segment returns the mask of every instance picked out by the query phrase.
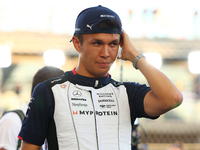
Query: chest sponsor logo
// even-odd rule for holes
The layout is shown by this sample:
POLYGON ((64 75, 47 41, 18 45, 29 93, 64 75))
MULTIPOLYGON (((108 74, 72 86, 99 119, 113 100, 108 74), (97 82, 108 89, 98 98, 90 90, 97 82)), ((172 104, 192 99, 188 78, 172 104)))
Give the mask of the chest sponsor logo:
POLYGON ((86 99, 82 98, 71 98, 71 100, 76 101, 86 101, 86 99))
POLYGON ((103 102, 114 102, 114 99, 102 99, 97 101, 100 103, 103 102))
POLYGON ((113 93, 97 93, 98 97, 112 97, 113 95, 113 93))
POLYGON ((87 107, 88 105, 87 104, 77 103, 72 103, 72 106, 81 107, 87 107))
POLYGON ((84 111, 80 110, 78 111, 74 111, 72 112, 74 116, 75 115, 90 115, 105 116, 117 116, 118 114, 118 112, 116 111, 94 111, 96 112, 92 111, 84 111))
POLYGON ((75 90, 74 92, 73 90, 73 95, 76 97, 80 97, 82 95, 81 91, 77 90, 75 90))
POLYGON ((117 106, 115 105, 105 105, 101 104, 103 105, 98 105, 102 108, 109 108, 117 106))
POLYGON ((66 84, 62 84, 61 87, 63 89, 67 88, 66 87, 66 84))

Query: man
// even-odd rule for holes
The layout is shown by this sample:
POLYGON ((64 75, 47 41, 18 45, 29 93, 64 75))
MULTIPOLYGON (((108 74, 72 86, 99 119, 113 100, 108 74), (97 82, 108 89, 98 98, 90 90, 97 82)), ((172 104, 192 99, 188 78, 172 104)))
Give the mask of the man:
MULTIPOLYGON (((19 149, 16 147, 20 147, 20 141, 18 141, 17 135, 18 135, 22 125, 22 122, 20 118, 17 113, 16 113, 12 111, 8 111, 0 120, 0 150, 14 150, 19 149)), ((33 91, 33 90, 37 84, 46 80, 54 77, 58 77, 64 75, 64 71, 58 68, 50 66, 45 66, 37 71, 33 78, 31 90, 31 95, 33 91)), ((28 107, 27 104, 24 103, 20 109, 22 111, 22 115, 24 115, 25 114, 28 107)), ((24 116, 20 116, 23 118, 24 118, 24 116)))
POLYGON ((182 100, 182 95, 172 82, 160 71, 149 64, 140 52, 135 49, 126 33, 121 29, 121 21, 118 15, 114 12, 106 7, 99 6, 89 8, 82 11, 77 18, 75 28, 75 33, 72 39, 73 44, 79 55, 79 61, 77 67, 70 71, 65 73, 63 77, 46 81, 47 82, 41 84, 34 90, 29 110, 25 121, 19 134, 19 138, 23 139, 23 150, 38 150, 47 136, 49 150, 69 150, 131 150, 131 129, 134 122, 137 117, 143 117, 155 119, 160 115, 181 104, 182 100), (150 87, 133 82, 127 82, 121 83, 114 81, 108 73, 110 68, 117 57, 121 59, 130 61, 136 69, 138 69, 145 77, 149 83, 150 87), (119 46, 123 47, 122 53, 118 56, 118 51, 119 46))

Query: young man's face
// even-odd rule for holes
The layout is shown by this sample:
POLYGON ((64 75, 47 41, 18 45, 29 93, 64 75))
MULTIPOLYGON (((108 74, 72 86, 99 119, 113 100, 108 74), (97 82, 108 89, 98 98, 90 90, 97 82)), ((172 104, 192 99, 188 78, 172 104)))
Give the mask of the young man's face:
POLYGON ((79 65, 77 69, 78 73, 85 76, 92 77, 102 77, 106 76, 111 66, 115 60, 117 56, 120 42, 120 35, 118 34, 112 34, 101 33, 97 34, 84 34, 83 37, 83 42, 81 46, 80 44, 80 50, 79 55, 80 53, 79 61, 79 65))

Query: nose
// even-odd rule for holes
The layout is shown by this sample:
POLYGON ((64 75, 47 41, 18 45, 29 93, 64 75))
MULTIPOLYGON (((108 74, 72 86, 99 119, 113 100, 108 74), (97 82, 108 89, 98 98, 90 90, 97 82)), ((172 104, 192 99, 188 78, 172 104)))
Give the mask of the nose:
POLYGON ((109 46, 108 45, 104 45, 101 50, 101 52, 100 56, 104 58, 108 58, 110 56, 109 51, 109 46))

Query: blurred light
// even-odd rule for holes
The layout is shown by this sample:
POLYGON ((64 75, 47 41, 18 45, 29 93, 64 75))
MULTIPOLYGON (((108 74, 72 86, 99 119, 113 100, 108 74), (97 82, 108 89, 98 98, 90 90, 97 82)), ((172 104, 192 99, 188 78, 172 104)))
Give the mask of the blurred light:
POLYGON ((114 61, 114 62, 110 68, 110 70, 108 71, 114 70, 116 67, 116 61, 114 61))
POLYGON ((48 50, 46 51, 45 51, 43 55, 44 61, 47 66, 51 66, 58 67, 58 68, 62 66, 63 64, 64 66, 65 61, 65 57, 64 53, 60 50, 48 50))
POLYGON ((191 52, 190 54, 189 52, 188 59, 188 63, 189 71, 194 74, 200 74, 200 66, 199 68, 200 60, 200 52, 191 52))
POLYGON ((154 66, 154 67, 159 68, 162 66, 162 59, 160 55, 160 54, 154 52, 152 53, 144 53, 144 55, 149 63, 154 66))
POLYGON ((10 66, 12 61, 11 58, 11 50, 9 46, 0 46, 0 68, 5 68, 10 66))

